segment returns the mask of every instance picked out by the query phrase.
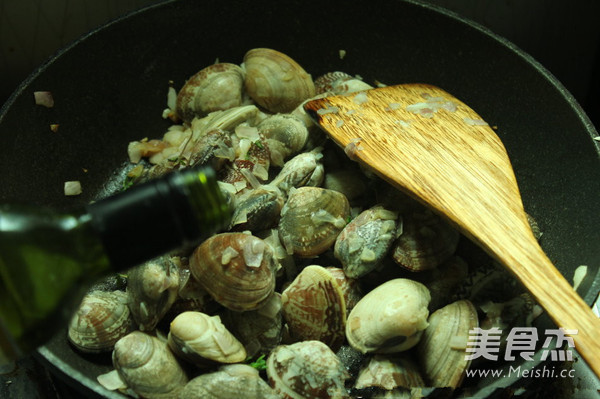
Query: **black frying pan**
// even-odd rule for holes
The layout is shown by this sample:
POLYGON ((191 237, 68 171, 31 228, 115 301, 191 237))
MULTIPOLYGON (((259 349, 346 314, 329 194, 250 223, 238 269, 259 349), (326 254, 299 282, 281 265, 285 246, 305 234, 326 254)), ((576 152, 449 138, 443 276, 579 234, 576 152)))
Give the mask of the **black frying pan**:
MULTIPOLYGON (((178 89, 186 78, 217 59, 238 64, 247 50, 258 46, 278 49, 300 62, 314 76, 336 69, 362 76, 368 83, 377 80, 386 83, 423 82, 440 86, 471 106, 497 130, 511 157, 527 211, 536 218, 543 231, 542 246, 560 271, 570 280, 577 265, 589 265, 588 276, 580 288, 580 293, 590 305, 598 294, 600 283, 596 277, 600 258, 600 211, 600 163, 597 133, 575 100, 549 72, 513 45, 477 25, 449 13, 411 1, 372 0, 368 2, 317 1, 204 1, 182 0, 151 7, 114 22, 86 36, 58 54, 25 81, 4 106, 0 114, 0 201, 18 200, 64 208, 88 202, 102 192, 104 184, 126 159, 126 146, 130 140, 161 136, 169 124, 161 118, 170 79, 178 89), (33 105, 33 91, 51 90, 57 103, 52 110, 33 105), (81 180, 85 192, 78 198, 65 198, 62 185, 65 180, 81 180), (60 125, 58 133, 50 132, 52 122, 60 125), (346 56, 340 60, 339 49, 346 50, 346 56)), ((94 378, 110 368, 109 357, 79 357, 66 343, 63 332, 40 351, 42 357, 69 381, 89 395, 123 397, 100 388, 94 378)))

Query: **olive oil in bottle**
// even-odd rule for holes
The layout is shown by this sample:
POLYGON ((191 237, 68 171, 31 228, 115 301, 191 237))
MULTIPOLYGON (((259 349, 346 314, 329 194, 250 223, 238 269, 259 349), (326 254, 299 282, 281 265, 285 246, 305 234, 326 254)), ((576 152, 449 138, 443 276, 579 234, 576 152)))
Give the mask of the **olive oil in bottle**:
POLYGON ((0 205, 0 367, 33 350, 50 338, 56 329, 67 322, 78 302, 90 286, 102 276, 134 266, 175 249, 196 244, 203 238, 225 227, 229 221, 230 210, 219 188, 212 168, 182 170, 132 188, 69 213, 63 213, 32 206, 8 204, 0 205))

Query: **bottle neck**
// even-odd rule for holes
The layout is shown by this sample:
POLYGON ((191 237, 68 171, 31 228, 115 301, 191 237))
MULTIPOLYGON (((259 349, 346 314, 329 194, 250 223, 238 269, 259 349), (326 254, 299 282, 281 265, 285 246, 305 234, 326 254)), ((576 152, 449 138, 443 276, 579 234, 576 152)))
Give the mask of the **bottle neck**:
POLYGON ((172 173, 164 177, 131 188, 124 192, 88 205, 87 210, 91 217, 91 223, 100 236, 113 267, 117 270, 123 269, 136 265, 177 248, 196 244, 203 238, 225 226, 230 216, 230 212, 219 188, 212 169, 202 168, 172 173))

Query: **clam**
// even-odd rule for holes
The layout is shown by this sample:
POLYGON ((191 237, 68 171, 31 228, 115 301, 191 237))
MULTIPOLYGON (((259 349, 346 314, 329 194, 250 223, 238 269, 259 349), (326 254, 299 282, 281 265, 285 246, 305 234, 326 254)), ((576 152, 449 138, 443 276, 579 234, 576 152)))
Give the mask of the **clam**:
POLYGON ((412 271, 420 271, 432 269, 438 266, 453 255, 457 247, 460 236, 459 232, 438 216, 428 210, 420 212, 414 212, 403 217, 402 231, 394 245, 392 254, 395 261, 401 266, 412 271))
POLYGON ((365 295, 356 305, 349 315, 346 325, 346 337, 351 346, 363 353, 391 353, 403 351, 411 348, 417 344, 427 326, 428 308, 430 297, 428 289, 422 284, 413 280, 398 278, 383 283, 365 295))
POLYGON ((392 390, 398 388, 406 388, 421 387, 426 386, 420 374, 418 367, 410 357, 390 357, 379 355, 372 356, 367 364, 361 369, 355 382, 354 388, 361 389, 371 387, 378 387, 387 390, 392 390))
POLYGON ((460 256, 452 256, 438 267, 430 271, 429 278, 425 284, 431 293, 430 311, 434 311, 452 302, 452 297, 455 292, 457 287, 468 277, 468 265, 460 256))
POLYGON ((342 268, 330 266, 325 268, 333 277, 336 281, 340 288, 342 292, 346 306, 346 312, 349 313, 354 307, 362 297, 362 294, 359 282, 359 280, 348 277, 344 272, 342 268))
POLYGON ((122 291, 103 291, 95 290, 87 293, 71 319, 68 329, 68 339, 78 350, 88 353, 97 353, 107 351, 111 351, 118 340, 132 331, 134 326, 127 303, 127 294, 122 291))
POLYGON ((199 312, 188 311, 180 314, 171 322, 168 337, 168 345, 175 354, 199 366, 209 365, 214 362, 223 363, 236 363, 245 360, 246 352, 244 347, 225 327, 218 316, 212 316, 199 312))
POLYGON ((264 230, 273 227, 277 225, 284 201, 283 197, 277 188, 270 186, 263 186, 250 191, 239 199, 232 217, 231 229, 237 231, 249 230, 254 231, 264 230))
POLYGON ((347 224, 337 238, 334 249, 334 255, 342 263, 345 274, 349 277, 356 278, 363 276, 376 268, 387 254, 396 236, 397 223, 396 225, 397 213, 387 210, 380 206, 375 206, 360 213, 357 217, 347 224))
POLYGON ((176 299, 179 288, 179 268, 177 264, 177 258, 161 257, 131 269, 128 274, 127 292, 128 298, 128 303, 132 316, 141 331, 146 331, 153 330, 161 319, 168 311, 176 299))
POLYGON ((348 94, 374 88, 357 77, 354 77, 344 72, 338 71, 330 72, 320 76, 314 81, 316 93, 325 93, 329 92, 335 94, 348 94))
POLYGON ((260 133, 256 127, 244 123, 235 127, 235 135, 239 140, 236 147, 236 160, 250 161, 252 165, 251 171, 254 176, 264 181, 268 179, 268 170, 270 166, 270 150, 267 142, 264 136, 260 133))
POLYGON ((227 109, 242 105, 242 96, 244 77, 244 73, 241 67, 237 65, 228 63, 216 63, 201 70, 188 79, 177 95, 176 106, 178 116, 185 121, 191 121, 194 117, 203 116, 214 111, 227 109))
POLYGON ((184 147, 181 155, 187 159, 187 165, 191 166, 196 165, 208 165, 212 167, 216 170, 220 170, 226 161, 230 160, 233 152, 232 148, 233 144, 231 139, 230 134, 220 129, 215 129, 208 132, 201 137, 184 147))
POLYGON ((523 293, 507 301, 498 303, 489 301, 478 306, 484 312, 485 316, 480 324, 481 328, 487 330, 496 327, 503 331, 501 341, 501 345, 506 344, 506 338, 510 330, 515 327, 531 327, 533 320, 541 314, 542 310, 529 293, 523 293))
POLYGON ((347 372, 334 352, 326 345, 319 341, 304 341, 293 344, 277 346, 267 359, 267 375, 269 383, 282 399, 349 398, 345 386, 345 380, 349 377, 347 372))
POLYGON ((363 195, 367 189, 367 179, 360 173, 355 170, 343 169, 341 170, 327 172, 324 177, 323 186, 325 188, 341 192, 351 201, 363 195))
POLYGON ((196 137, 200 137, 210 131, 217 129, 229 132, 233 132, 236 127, 244 122, 251 126, 255 126, 266 116, 254 105, 243 105, 238 107, 234 107, 226 110, 212 112, 205 117, 192 120, 191 125, 191 130, 196 137))
POLYGON ((246 74, 244 83, 246 91, 251 98, 262 107, 273 113, 283 113, 290 112, 303 101, 315 95, 314 84, 311 77, 298 63, 288 56, 275 50, 264 48, 257 48, 249 51, 245 54, 243 64, 246 74))
POLYGON ((301 187, 291 192, 282 210, 279 225, 279 234, 282 242, 287 251, 302 257, 309 257, 318 255, 324 252, 333 245, 338 235, 346 224, 350 213, 349 202, 342 193, 317 187, 301 187))
POLYGON ((188 381, 188 377, 180 364, 168 347, 166 343, 155 337, 139 331, 135 331, 120 339, 116 344, 112 356, 114 366, 123 382, 140 397, 152 399, 158 399, 177 398, 179 393, 188 381))
POLYGON ((308 130, 304 122, 297 117, 290 114, 276 114, 268 117, 259 123, 257 127, 258 131, 265 137, 270 150, 271 160, 274 165, 281 167, 287 158, 298 153, 304 146, 308 137, 308 130))
POLYGON ((426 382, 432 387, 447 387, 456 388, 460 385, 471 362, 468 358, 466 351, 470 331, 478 326, 477 312, 473 304, 467 300, 459 300, 433 312, 428 320, 429 324, 416 348, 418 360, 426 382))
POLYGON ((294 280, 283 292, 281 297, 283 314, 284 318, 287 323, 291 337, 296 341, 309 340, 317 340, 325 343, 335 351, 339 348, 344 341, 345 337, 346 307, 344 296, 338 283, 331 273, 323 267, 315 265, 311 265, 304 268, 294 280))
POLYGON ((209 238, 195 249, 190 259, 190 270, 193 276, 208 293, 220 304, 230 309, 238 311, 254 310, 264 305, 273 293, 275 286, 275 273, 277 265, 270 247, 261 239, 252 235, 243 233, 220 233, 209 238))
POLYGON ((304 186, 317 186, 322 182, 324 175, 323 164, 319 161, 323 156, 320 151, 320 148, 312 151, 299 154, 286 162, 280 172, 273 180, 271 184, 287 194, 292 188, 298 188, 304 186))
POLYGON ((271 387, 259 376, 259 372, 252 367, 244 364, 236 364, 223 366, 217 371, 211 373, 203 374, 189 381, 180 394, 179 399, 228 399, 235 398, 256 399, 278 399, 279 397, 271 387))
POLYGON ((245 347, 248 357, 252 358, 261 353, 266 354, 270 353, 273 349, 281 343, 283 334, 283 322, 281 296, 279 293, 274 293, 270 298, 266 304, 257 310, 242 312, 227 311, 224 316, 223 321, 231 332, 236 336, 245 347))

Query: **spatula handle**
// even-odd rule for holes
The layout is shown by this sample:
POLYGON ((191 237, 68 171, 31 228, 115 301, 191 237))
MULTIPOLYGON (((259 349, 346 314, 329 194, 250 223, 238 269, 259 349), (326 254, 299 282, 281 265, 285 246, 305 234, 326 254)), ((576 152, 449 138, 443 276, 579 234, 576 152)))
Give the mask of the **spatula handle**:
POLYGON ((539 246, 535 240, 526 246, 530 250, 519 253, 512 252, 501 256, 504 263, 512 265, 509 269, 513 271, 517 277, 531 293, 554 321, 558 327, 562 327, 566 330, 576 330, 576 334, 570 335, 573 339, 577 351, 584 359, 597 376, 600 377, 600 318, 593 313, 591 309, 576 292, 572 286, 554 266, 539 246))

